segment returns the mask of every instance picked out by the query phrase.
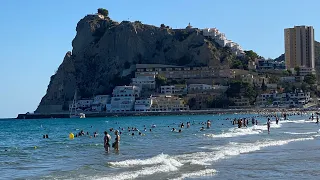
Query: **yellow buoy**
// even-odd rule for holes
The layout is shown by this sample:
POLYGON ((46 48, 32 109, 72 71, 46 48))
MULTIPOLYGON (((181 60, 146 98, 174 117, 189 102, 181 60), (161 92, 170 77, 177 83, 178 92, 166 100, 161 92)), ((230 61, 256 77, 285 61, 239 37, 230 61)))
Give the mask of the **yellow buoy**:
POLYGON ((69 139, 74 139, 74 134, 72 133, 69 134, 69 139))

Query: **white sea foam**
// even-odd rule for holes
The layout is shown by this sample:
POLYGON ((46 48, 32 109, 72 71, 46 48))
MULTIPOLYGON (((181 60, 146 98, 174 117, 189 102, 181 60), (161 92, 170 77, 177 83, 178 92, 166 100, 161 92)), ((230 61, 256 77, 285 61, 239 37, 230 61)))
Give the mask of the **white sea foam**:
POLYGON ((172 157, 166 154, 160 154, 156 156, 151 158, 142 160, 140 159, 127 160, 123 161, 115 162, 111 162, 109 163, 113 166, 120 167, 132 167, 143 166, 147 165, 148 166, 150 165, 151 167, 144 167, 140 170, 125 172, 119 174, 111 175, 110 177, 100 178, 98 179, 105 180, 111 180, 115 179, 116 180, 133 179, 142 176, 152 175, 153 174, 166 172, 177 171, 180 166, 184 165, 172 157))
MULTIPOLYGON (((313 140, 315 136, 304 138, 300 138, 284 140, 279 140, 257 141, 253 143, 241 143, 231 142, 226 145, 222 146, 206 147, 212 151, 208 152, 199 152, 188 154, 178 155, 174 156, 170 156, 166 154, 160 154, 151 158, 145 159, 138 159, 128 160, 116 162, 111 162, 110 165, 117 167, 128 167, 137 168, 140 170, 130 171, 126 171, 122 173, 118 174, 110 175, 104 178, 95 178, 103 180, 113 179, 117 179, 121 180, 138 178, 138 177, 151 175, 159 173, 165 173, 170 172, 179 171, 179 168, 185 164, 202 165, 211 165, 212 162, 228 158, 242 154, 248 153, 261 150, 263 148, 275 146, 279 146, 287 144, 293 142, 300 141, 313 140)), ((191 177, 203 176, 216 173, 215 169, 206 169, 208 170, 197 171, 188 173, 185 173, 181 176, 176 179, 182 179, 186 178, 191 177)))
MULTIPOLYGON (((223 138, 234 137, 247 135, 258 134, 263 133, 263 131, 267 131, 267 126, 265 125, 254 125, 254 126, 242 128, 231 128, 226 132, 224 132, 220 134, 204 134, 204 136, 215 138, 223 138)), ((281 124, 276 124, 275 122, 271 122, 271 129, 274 128, 280 128, 281 126, 281 124)))
POLYGON ((317 134, 317 132, 300 132, 302 133, 296 132, 283 132, 286 134, 299 135, 306 135, 313 134, 317 134))
POLYGON ((182 164, 168 155, 166 154, 160 154, 151 158, 145 159, 135 159, 122 161, 116 162, 110 162, 109 164, 113 166, 119 167, 123 167, 140 166, 148 165, 165 164, 172 164, 175 166, 182 166, 182 164))
POLYGON ((211 175, 211 176, 216 174, 217 171, 214 169, 208 169, 204 170, 201 170, 196 172, 190 173, 186 173, 181 176, 177 178, 171 180, 181 180, 187 178, 192 178, 196 177, 205 176, 211 175))
POLYGON ((299 123, 297 124, 306 123, 315 123, 315 121, 312 121, 303 119, 301 120, 289 120, 279 121, 281 125, 281 123, 297 123, 299 123))
POLYGON ((238 137, 237 136, 249 135, 262 133, 262 130, 258 129, 255 129, 252 127, 248 128, 232 128, 227 131, 229 132, 225 132, 221 134, 203 134, 208 137, 219 138, 238 137))
POLYGON ((166 164, 164 165, 160 165, 149 167, 142 168, 141 170, 124 172, 119 174, 111 175, 109 176, 111 177, 97 178, 99 180, 119 180, 134 179, 139 177, 142 176, 152 175, 158 173, 163 173, 167 172, 176 171, 178 170, 178 167, 172 164, 166 164))
POLYGON ((314 139, 313 137, 310 137, 306 138, 301 138, 284 140, 274 141, 258 141, 254 143, 238 143, 232 142, 225 146, 211 148, 216 150, 217 151, 207 152, 200 152, 184 155, 179 155, 178 158, 183 163, 187 163, 203 165, 208 165, 212 163, 210 162, 217 161, 223 159, 228 158, 242 154, 256 151, 260 150, 263 148, 274 146, 279 146, 287 144, 291 142, 300 141, 310 140, 314 139))

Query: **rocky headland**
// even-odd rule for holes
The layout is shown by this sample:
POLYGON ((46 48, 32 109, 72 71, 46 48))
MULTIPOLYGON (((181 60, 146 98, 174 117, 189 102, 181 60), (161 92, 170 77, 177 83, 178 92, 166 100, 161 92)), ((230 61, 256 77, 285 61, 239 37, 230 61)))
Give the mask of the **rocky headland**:
POLYGON ((76 29, 77 33, 72 42, 73 50, 67 52, 61 64, 55 74, 51 76, 47 91, 35 112, 38 113, 51 113, 67 111, 69 103, 73 98, 76 90, 79 98, 89 98, 101 94, 110 94, 116 85, 120 85, 129 84, 130 80, 134 75, 132 72, 135 64, 148 64, 146 63, 192 66, 215 66, 218 68, 228 68, 233 61, 238 61, 238 58, 232 53, 230 49, 221 47, 213 40, 202 35, 201 30, 190 26, 182 29, 173 29, 163 24, 157 27, 156 26, 144 24, 139 21, 132 22, 126 21, 119 23, 110 19, 107 15, 103 15, 98 13, 86 16, 78 22, 76 29))

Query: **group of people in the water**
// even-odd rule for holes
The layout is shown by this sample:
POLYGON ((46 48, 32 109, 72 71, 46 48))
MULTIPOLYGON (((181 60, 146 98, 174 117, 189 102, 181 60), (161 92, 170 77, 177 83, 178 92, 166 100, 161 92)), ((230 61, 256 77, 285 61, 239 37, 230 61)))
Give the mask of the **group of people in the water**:
MULTIPOLYGON (((105 134, 104 139, 104 147, 106 152, 109 152, 110 148, 110 144, 111 140, 112 139, 110 133, 109 135, 107 131, 105 131, 104 134, 105 134)), ((115 140, 112 144, 112 148, 113 147, 115 151, 119 151, 120 137, 119 132, 117 129, 115 132, 115 140)))
MULTIPOLYGON (((92 138, 92 137, 88 131, 86 133, 82 130, 74 135, 76 136, 74 137, 88 136, 91 138, 92 138)), ((97 137, 98 135, 98 133, 97 132, 93 132, 93 137, 97 137)))
MULTIPOLYGON (((129 127, 125 128, 121 127, 115 128, 111 128, 107 131, 104 131, 104 137, 103 142, 105 151, 109 153, 111 147, 117 152, 119 151, 120 139, 120 135, 125 134, 132 136, 145 136, 148 130, 151 133, 153 129, 157 127, 155 124, 153 124, 147 129, 146 125, 143 125, 143 130, 141 131, 136 127, 129 127), (114 134, 114 140, 112 143, 112 139, 111 135, 114 134)), ((292 114, 283 113, 280 115, 268 113, 269 114, 259 114, 254 116, 238 118, 230 119, 232 118, 226 118, 221 120, 231 121, 232 126, 237 124, 238 128, 248 127, 250 119, 252 126, 259 124, 257 118, 261 119, 262 118, 267 118, 266 126, 269 134, 270 133, 271 119, 275 119, 276 124, 278 124, 280 119, 284 120, 288 120, 288 116, 295 115, 300 115, 300 113, 290 113, 292 114)), ((184 122, 177 123, 173 123, 174 127, 167 126, 172 132, 176 132, 181 133, 184 128, 188 129, 192 126, 196 126, 195 121, 186 121, 186 127, 184 122)), ((71 138, 85 136, 92 138, 98 137, 98 132, 94 132, 92 137, 89 132, 85 132, 83 129, 78 132, 74 135, 72 134, 71 138)), ((204 131, 210 128, 212 124, 210 120, 202 122, 198 122, 198 127, 200 126, 199 131, 204 131)), ((316 117, 316 123, 319 124, 319 117, 312 114, 309 119, 313 121, 316 117)), ((49 138, 48 134, 44 134, 42 138, 49 138)), ((117 121, 115 124, 119 124, 117 121)))

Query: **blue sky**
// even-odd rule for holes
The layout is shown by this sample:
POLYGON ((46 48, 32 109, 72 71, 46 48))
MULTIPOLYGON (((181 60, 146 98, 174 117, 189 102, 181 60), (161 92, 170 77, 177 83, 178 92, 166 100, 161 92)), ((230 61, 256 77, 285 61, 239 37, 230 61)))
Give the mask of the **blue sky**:
POLYGON ((96 0, 92 1, 82 0, 57 0, 53 1, 35 0, 1 0, 0 5, 0 62, 0 118, 7 117, 16 117, 17 113, 33 112, 46 92, 50 77, 61 63, 66 52, 72 49, 71 43, 76 33, 75 29, 77 22, 87 14, 95 13, 97 8, 103 7, 109 10, 110 17, 116 21, 129 20, 133 21, 138 20, 148 24, 159 25, 163 23, 174 28, 185 28, 189 22, 197 28, 215 27, 226 34, 227 38, 239 43, 246 50, 253 50, 265 57, 275 58, 284 52, 283 28, 292 27, 296 25, 312 25, 315 29, 315 40, 320 40, 319 6, 320 8, 320 0, 269 0, 265 1, 259 0, 231 0, 227 1, 215 0, 164 0, 160 1, 144 0, 96 0))

